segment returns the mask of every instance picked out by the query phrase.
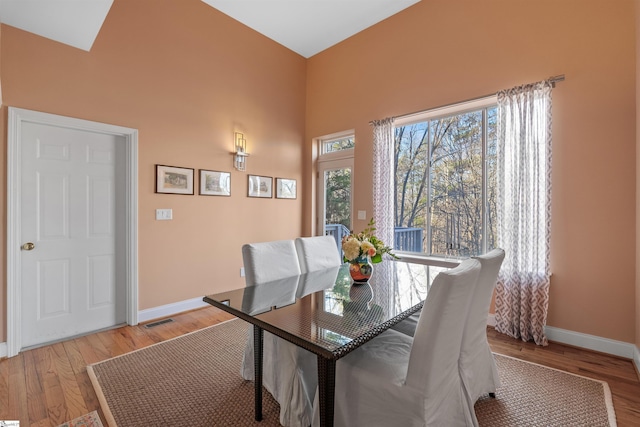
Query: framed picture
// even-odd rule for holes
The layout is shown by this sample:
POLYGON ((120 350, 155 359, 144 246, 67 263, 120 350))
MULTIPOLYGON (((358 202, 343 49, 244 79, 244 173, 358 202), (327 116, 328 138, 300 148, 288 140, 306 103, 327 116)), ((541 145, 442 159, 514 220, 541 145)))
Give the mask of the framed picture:
POLYGON ((263 176, 249 175, 248 178, 248 197, 271 198, 272 196, 272 178, 263 176))
POLYGON ((194 169, 161 165, 156 165, 156 193, 178 194, 194 195, 194 169))
POLYGON ((276 198, 285 199, 297 199, 297 183, 295 179, 276 178, 276 198))
POLYGON ((202 195, 227 196, 231 196, 230 187, 230 181, 231 177, 229 172, 223 172, 200 169, 199 194, 202 195))

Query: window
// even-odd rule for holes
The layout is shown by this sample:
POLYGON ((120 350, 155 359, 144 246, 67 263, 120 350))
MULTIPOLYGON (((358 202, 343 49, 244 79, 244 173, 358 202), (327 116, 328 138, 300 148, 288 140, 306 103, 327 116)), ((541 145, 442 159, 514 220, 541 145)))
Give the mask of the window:
POLYGON ((355 144, 353 135, 351 135, 333 139, 322 140, 322 154, 326 154, 354 148, 355 144))
POLYGON ((496 112, 495 97, 485 99, 395 120, 395 249, 400 251, 419 252, 428 255, 466 257, 481 254, 496 246, 496 112))

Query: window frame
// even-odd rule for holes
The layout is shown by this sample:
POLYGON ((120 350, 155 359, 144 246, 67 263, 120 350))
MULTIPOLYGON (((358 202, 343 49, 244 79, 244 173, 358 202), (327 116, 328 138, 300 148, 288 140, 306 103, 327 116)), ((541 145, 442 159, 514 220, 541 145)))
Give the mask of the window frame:
POLYGON ((324 172, 330 170, 334 170, 348 167, 351 171, 350 208, 351 228, 353 225, 354 213, 353 198, 354 188, 355 152, 356 138, 354 129, 351 129, 315 138, 317 152, 316 167, 316 210, 315 215, 316 229, 320 236, 325 234, 324 223, 326 192, 326 188, 321 180, 324 172), (324 151, 325 143, 350 137, 354 140, 354 148, 350 148, 326 153, 324 151))
MULTIPOLYGON (((481 249, 482 253, 486 253, 488 244, 487 232, 488 222, 488 186, 487 167, 488 117, 487 110, 492 107, 497 107, 497 94, 484 97, 410 114, 396 118, 393 125, 394 133, 397 128, 410 125, 481 110, 483 127, 482 132, 482 226, 483 233, 481 249)), ((430 264, 434 261, 452 258, 457 259, 460 258, 446 254, 436 254, 424 252, 394 251, 399 257, 414 262, 426 261, 430 264)), ((431 173, 429 172, 427 180, 428 189, 427 196, 427 214, 425 231, 428 247, 432 247, 431 212, 431 173)), ((396 181, 394 176, 393 186, 395 192, 396 181)), ((398 226, 394 221, 394 229, 398 226)))

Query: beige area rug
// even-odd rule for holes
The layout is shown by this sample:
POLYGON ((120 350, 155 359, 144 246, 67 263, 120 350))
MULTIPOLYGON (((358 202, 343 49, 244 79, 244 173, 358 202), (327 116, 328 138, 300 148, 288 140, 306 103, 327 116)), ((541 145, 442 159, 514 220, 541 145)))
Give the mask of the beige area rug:
MULTIPOLYGON (((268 392, 263 393, 263 421, 259 423, 253 419, 253 383, 242 380, 239 373, 248 324, 239 320, 233 320, 89 366, 88 371, 110 427, 187 426, 254 426, 271 427, 279 426, 279 407, 268 392)), ((481 426, 499 427, 504 426, 616 426, 615 416, 608 386, 605 382, 597 381, 496 354, 496 359, 503 384, 498 390, 496 399, 482 398, 476 405, 476 412, 481 426)))
POLYGON ((96 410, 84 415, 62 424, 57 427, 103 427, 102 423, 96 410))

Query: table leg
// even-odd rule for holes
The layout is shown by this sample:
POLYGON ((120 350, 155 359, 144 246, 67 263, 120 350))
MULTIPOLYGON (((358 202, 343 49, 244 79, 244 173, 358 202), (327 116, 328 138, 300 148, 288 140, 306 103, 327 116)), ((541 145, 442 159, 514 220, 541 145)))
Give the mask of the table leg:
POLYGON ((255 393, 254 397, 255 403, 255 421, 262 421, 262 390, 263 368, 263 339, 264 333, 263 329, 255 325, 253 326, 254 336, 254 381, 255 393))
POLYGON ((318 373, 320 416, 320 427, 333 427, 334 423, 334 407, 335 385, 335 376, 336 360, 328 359, 318 355, 317 357, 318 373))

